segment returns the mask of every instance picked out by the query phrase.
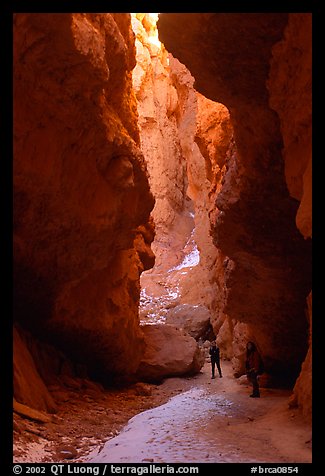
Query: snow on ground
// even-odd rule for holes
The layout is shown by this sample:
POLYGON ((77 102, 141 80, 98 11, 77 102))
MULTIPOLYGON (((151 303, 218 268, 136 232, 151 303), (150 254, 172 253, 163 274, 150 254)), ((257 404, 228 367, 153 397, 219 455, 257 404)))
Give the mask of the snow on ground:
POLYGON ((85 400, 84 390, 65 391, 69 399, 59 403, 59 417, 55 422, 44 424, 35 424, 35 429, 45 434, 43 439, 22 429, 27 423, 16 415, 16 422, 23 431, 15 432, 14 463, 25 462, 34 463, 49 462, 63 463, 67 460, 62 456, 62 449, 75 448, 77 455, 68 462, 155 462, 174 463, 235 462, 310 463, 312 459, 311 445, 312 441, 312 432, 309 424, 304 421, 298 410, 287 407, 291 390, 261 388, 261 399, 250 399, 251 387, 246 383, 234 378, 231 362, 222 361, 223 378, 211 379, 211 365, 207 361, 200 373, 192 377, 183 378, 177 377, 166 379, 159 385, 151 385, 152 395, 146 396, 138 395, 132 387, 122 390, 91 392, 92 398, 85 400), (31 436, 37 440, 31 442, 31 436))
MULTIPOLYGON (((115 438, 106 443, 102 451, 96 457, 93 453, 90 457, 90 462, 140 462, 151 459, 157 462, 164 462, 199 461, 204 446, 197 441, 188 446, 189 440, 184 439, 184 429, 187 429, 188 437, 193 438, 193 432, 198 425, 202 426, 206 425, 217 411, 222 415, 226 415, 229 411, 232 403, 224 397, 219 395, 212 396, 208 394, 201 388, 194 388, 174 397, 167 403, 161 406, 144 412, 132 418, 122 432, 115 438), (171 424, 175 427, 172 441, 169 436, 171 424), (182 439, 181 444, 175 445, 175 440, 182 439)), ((215 461, 215 457, 211 455, 211 461, 215 461)))
POLYGON ((131 418, 119 435, 106 442, 104 446, 90 453, 85 461, 95 463, 139 463, 144 462, 167 463, 188 463, 259 462, 288 463, 311 462, 311 451, 310 447, 311 431, 308 425, 299 417, 299 413, 289 409, 287 404, 290 392, 286 390, 261 388, 261 399, 250 399, 249 395, 251 390, 249 385, 241 385, 233 378, 231 363, 222 362, 223 378, 210 379, 210 364, 206 363, 202 372, 195 377, 191 388, 171 398, 167 403, 141 413, 131 418))
POLYGON ((146 287, 142 287, 140 295, 140 303, 139 307, 140 313, 140 324, 149 324, 164 323, 168 312, 168 309, 176 305, 180 297, 180 288, 179 283, 182 276, 187 274, 191 269, 199 264, 200 260, 200 253, 194 238, 195 229, 194 228, 183 250, 184 254, 183 260, 177 265, 169 269, 163 274, 159 274, 151 273, 150 276, 154 283, 159 285, 159 291, 155 288, 150 292, 146 287))
POLYGON ((172 288, 165 287, 165 293, 159 296, 154 296, 146 293, 146 288, 141 288, 140 301, 140 316, 144 313, 144 317, 140 317, 140 324, 152 324, 165 323, 166 317, 171 303, 178 299, 180 295, 179 289, 177 285, 172 288))
POLYGON ((171 273, 169 272, 180 270, 184 268, 193 267, 198 265, 200 261, 200 253, 198 249, 196 243, 195 246, 193 250, 188 254, 184 257, 183 261, 177 266, 172 268, 167 272, 171 273))
POLYGON ((197 245, 194 239, 195 228, 194 228, 184 248, 185 255, 183 260, 180 264, 169 269, 168 272, 169 273, 180 270, 186 268, 194 267, 198 265, 200 261, 200 253, 198 249, 197 245))

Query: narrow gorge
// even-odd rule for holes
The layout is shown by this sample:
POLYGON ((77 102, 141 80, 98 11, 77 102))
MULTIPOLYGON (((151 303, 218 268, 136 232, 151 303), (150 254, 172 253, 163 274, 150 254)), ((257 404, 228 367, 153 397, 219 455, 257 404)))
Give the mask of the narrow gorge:
POLYGON ((14 166, 13 242, 14 246, 13 421, 15 462, 107 461, 154 462, 237 462, 258 461, 311 462, 312 376, 312 304, 311 281, 312 195, 311 13, 74 13, 14 14, 14 166), (145 420, 163 421, 168 434, 174 417, 190 436, 192 431, 182 419, 187 404, 205 428, 196 447, 194 432, 177 454, 168 452, 173 436, 166 437, 145 420), (264 362, 264 373, 260 376, 261 400, 249 399, 249 386, 245 374, 246 342, 255 341, 264 362), (220 350, 225 377, 214 387, 210 380, 209 345, 215 339, 220 350), (130 425, 149 429, 145 446, 131 447, 122 429, 133 416, 130 425), (240 441, 253 428, 260 436, 261 451, 254 456, 240 441), (196 400, 216 419, 213 425, 196 405, 196 400), (221 431, 225 442, 224 449, 218 437, 221 431))

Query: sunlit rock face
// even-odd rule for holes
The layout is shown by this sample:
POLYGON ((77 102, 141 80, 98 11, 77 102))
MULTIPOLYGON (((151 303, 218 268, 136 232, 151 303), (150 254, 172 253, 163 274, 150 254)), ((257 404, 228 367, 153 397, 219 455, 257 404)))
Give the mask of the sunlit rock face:
MULTIPOLYGON (((179 128, 179 135, 186 164, 187 176, 187 194, 194 204, 194 214, 195 227, 193 236, 199 251, 199 263, 182 279, 181 288, 182 302, 195 305, 201 302, 211 310, 211 322, 215 322, 219 313, 217 301, 221 300, 224 290, 221 277, 217 276, 215 270, 215 264, 220 258, 220 254, 214 245, 210 232, 209 212, 213 204, 211 197, 212 190, 218 187, 225 170, 226 157, 229 151, 232 135, 232 127, 230 123, 228 110, 221 104, 208 100, 194 89, 194 79, 190 74, 186 67, 174 58, 170 59, 171 74, 178 93, 179 105, 177 112, 177 117, 179 128)), ((213 323, 216 333, 218 328, 213 323)))
POLYGON ((308 198, 304 199, 304 190, 308 194, 309 128, 310 85, 308 81, 310 71, 306 43, 311 42, 308 14, 203 14, 160 14, 158 23, 159 37, 169 51, 188 67, 195 80, 195 88, 209 99, 223 103, 230 111, 237 151, 230 155, 221 188, 215 199, 215 210, 210 213, 214 243, 226 258, 224 266, 226 292, 224 311, 229 317, 247 324, 262 351, 267 370, 289 382, 294 382, 307 351, 308 337, 308 322, 306 318, 306 298, 311 288, 310 271, 310 244, 296 228, 296 216, 299 229, 307 236, 308 198), (293 139, 305 123, 302 158, 290 155, 293 139), (289 175, 299 177, 300 187, 295 193, 287 182, 289 175), (293 114, 300 114, 292 125, 289 114, 291 101, 296 105, 293 114), (298 99, 300 88, 304 91, 302 104, 298 99), (293 88, 294 99, 284 92, 293 88), (187 26, 180 35, 180 24, 187 26), (302 52, 303 61, 298 60, 300 54, 295 48, 302 52), (299 199, 306 202, 299 208, 299 199), (284 69, 289 67, 291 76, 284 69), (289 156, 294 164, 288 164, 289 156), (289 172, 294 167, 295 173, 289 172))
MULTIPOLYGON (((136 35, 137 64, 133 72, 133 78, 138 104, 141 144, 150 174, 150 183, 157 201, 153 213, 156 225, 156 235, 154 246, 157 257, 155 268, 141 276, 142 288, 140 306, 140 318, 142 323, 175 322, 175 312, 187 305, 194 325, 188 326, 185 318, 183 324, 177 319, 178 325, 188 330, 201 324, 200 307, 207 308, 211 324, 224 358, 233 360, 235 374, 242 371, 246 340, 250 334, 246 325, 237 326, 236 319, 231 319, 225 311, 227 289, 225 284, 226 262, 230 262, 214 244, 211 236, 209 215, 214 216, 216 211, 215 200, 222 187, 222 182, 230 161, 236 150, 233 138, 233 130, 227 108, 221 104, 206 98, 194 89, 194 79, 186 67, 164 49, 163 44, 157 45, 155 19, 145 14, 135 14, 131 22, 136 35)), ((211 332, 202 332, 201 338, 214 336, 211 332)), ((196 339, 201 334, 196 332, 196 339)))
POLYGON ((150 246, 154 233, 149 217, 154 201, 149 189, 146 167, 139 145, 136 103, 132 88, 131 72, 135 65, 135 47, 129 14, 16 14, 14 20, 14 257, 15 319, 34 333, 52 341, 77 362, 87 363, 99 378, 131 373, 136 370, 142 351, 142 334, 138 326, 139 275, 142 270, 151 267, 154 261, 150 246))
POLYGON ((142 287, 140 317, 143 323, 165 322, 174 307, 182 304, 196 306, 200 304, 209 308, 212 321, 223 319, 223 313, 219 311, 218 301, 222 299, 224 291, 220 278, 216 276, 215 263, 219 255, 210 235, 209 210, 213 204, 209 197, 210 189, 215 188, 226 168, 225 162, 232 136, 232 129, 227 109, 222 105, 209 100, 196 92, 193 86, 194 80, 187 68, 165 50, 164 46, 157 41, 156 19, 149 14, 133 14, 132 25, 136 36, 137 64, 133 72, 133 79, 138 105, 141 145, 148 167, 150 184, 156 200, 153 212, 156 228, 156 236, 153 245, 156 255, 155 268, 141 276, 142 287))
POLYGON ((187 178, 186 167, 179 136, 176 110, 179 106, 177 92, 170 74, 170 68, 168 54, 162 45, 157 44, 158 33, 155 24, 156 18, 149 14, 132 14, 132 26, 136 36, 135 42, 137 63, 133 71, 133 83, 137 101, 141 147, 147 164, 151 189, 155 197, 155 206, 152 214, 155 222, 156 236, 153 246, 156 256, 156 269, 161 269, 167 270, 178 264, 181 257, 179 253, 183 248, 193 226, 193 207, 186 195, 187 178))
POLYGON ((170 58, 163 46, 158 40, 158 32, 156 27, 157 15, 144 13, 132 14, 132 27, 135 34, 136 56, 137 63, 133 71, 133 85, 137 101, 141 148, 147 164, 150 186, 155 198, 155 204, 152 214, 155 224, 155 239, 152 246, 156 256, 154 268, 141 276, 140 322, 146 324, 164 322, 169 308, 179 303, 181 296, 180 278, 188 271, 188 266, 196 266, 198 259, 188 259, 198 250, 193 235, 195 226, 193 204, 186 193, 187 181, 186 162, 182 148, 176 111, 179 107, 179 98, 171 75, 170 58))
POLYGON ((225 310, 227 291, 225 282, 226 268, 225 264, 230 260, 223 255, 222 251, 215 246, 211 237, 211 218, 216 213, 215 200, 222 187, 223 180, 227 170, 229 161, 236 150, 233 138, 233 131, 228 109, 221 104, 210 100, 197 92, 197 104, 195 145, 200 153, 193 154, 190 163, 190 182, 191 192, 194 196, 197 207, 198 223, 198 229, 201 230, 200 237, 200 242, 202 250, 202 259, 200 264, 203 272, 209 277, 210 286, 200 286, 201 294, 210 294, 211 322, 222 357, 230 359, 234 357, 233 340, 233 332, 225 332, 227 322, 231 322, 231 331, 237 322, 229 318, 225 310))

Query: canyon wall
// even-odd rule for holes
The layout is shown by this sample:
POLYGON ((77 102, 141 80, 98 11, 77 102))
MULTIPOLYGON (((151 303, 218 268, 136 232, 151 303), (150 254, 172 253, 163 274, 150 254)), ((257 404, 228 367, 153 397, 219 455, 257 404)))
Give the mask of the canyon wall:
MULTIPOLYGON (((215 196, 214 210, 210 214, 214 243, 224 256, 224 282, 226 290, 224 312, 230 319, 228 326, 231 332, 232 319, 247 326, 263 355, 267 371, 284 383, 293 384, 298 375, 308 347, 308 325, 306 300, 311 288, 311 243, 308 239, 311 220, 310 205, 310 101, 310 14, 207 14, 160 14, 158 24, 159 38, 173 55, 188 67, 195 80, 194 87, 207 98, 220 102, 229 109, 233 126, 236 149, 228 158, 221 188, 215 196), (186 27, 180 34, 180 26, 184 23, 186 27), (292 97, 286 93, 292 90, 292 97)), ((242 346, 238 332, 238 345, 242 346)))
POLYGON ((133 84, 137 100, 141 143, 141 148, 147 164, 151 189, 155 199, 155 204, 152 214, 155 224, 156 235, 153 245, 153 249, 156 255, 155 271, 163 270, 167 271, 181 260, 181 252, 194 225, 192 215, 193 205, 186 194, 187 183, 186 162, 183 153, 177 121, 176 112, 179 107, 179 98, 171 77, 168 54, 164 48, 157 40, 156 18, 151 14, 132 14, 132 24, 136 37, 136 57, 137 63, 133 71, 133 84))
POLYGON ((213 173, 218 174, 218 180, 222 174, 221 170, 226 156, 232 135, 232 130, 227 109, 221 104, 210 101, 198 93, 194 88, 194 79, 184 65, 170 55, 170 73, 178 93, 179 103, 177 114, 178 131, 184 158, 186 162, 187 180, 186 193, 193 203, 194 217, 194 229, 193 238, 199 250, 199 262, 183 278, 181 282, 181 291, 182 301, 194 305, 201 303, 210 309, 212 321, 220 306, 216 304, 224 290, 218 288, 218 276, 216 275, 215 264, 219 257, 219 252, 214 245, 210 233, 209 210, 211 206, 209 195, 212 184, 211 171, 207 165, 207 161, 213 156, 215 169, 213 173), (213 130, 213 140, 209 134, 213 130))
MULTIPOLYGON (((270 95, 270 106, 278 113, 283 141, 283 152, 286 181, 290 195, 300 201, 296 216, 296 225, 303 236, 307 239, 312 237, 312 104, 311 99, 312 77, 312 14, 290 14, 288 23, 283 35, 283 39, 273 47, 268 87, 270 95)), ((300 406, 307 417, 311 416, 312 394, 312 293, 307 296, 307 312, 309 327, 309 345, 308 352, 298 379, 294 388, 294 396, 293 401, 300 406)))
MULTIPOLYGON (((241 374, 246 339, 255 339, 262 353, 267 372, 284 383, 294 383, 307 352, 311 308, 310 253, 311 221, 311 19, 309 14, 160 14, 159 33, 168 51, 158 42, 156 22, 149 14, 16 14, 14 20, 14 310, 19 329, 14 331, 16 394, 38 409, 56 410, 42 382, 44 370, 33 362, 40 354, 21 329, 29 329, 32 335, 53 344, 81 367, 88 365, 93 376, 106 382, 135 372, 143 354, 144 342, 138 315, 141 272, 153 266, 155 259, 149 246, 154 238, 153 216, 156 229, 155 292, 160 293, 173 284, 177 292, 173 304, 205 305, 209 310, 211 323, 224 357, 232 358, 235 373, 241 374), (163 282, 162 277, 198 248, 199 260, 194 266, 179 270, 175 282, 163 282), (40 389, 37 399, 25 377, 29 367, 33 382, 40 389), (188 25, 180 34, 180 24, 188 25)), ((300 405, 307 417, 311 411, 311 338, 310 349, 294 389, 292 404, 300 405)))
MULTIPOLYGON (((14 320, 38 338, 49 341, 78 363, 88 365, 93 375, 106 381, 121 374, 126 375, 136 370, 143 350, 143 337, 139 327, 138 310, 140 289, 139 274, 153 265, 155 259, 149 246, 154 236, 153 224, 149 217, 155 202, 149 188, 146 166, 139 144, 137 107, 132 87, 132 70, 135 65, 135 45, 129 14, 16 14, 14 18, 14 320)), ((15 333, 15 343, 20 344, 15 333)))
MULTIPOLYGON (((221 303, 224 297, 222 278, 216 266, 216 261, 225 260, 214 245, 210 233, 209 209, 211 208, 210 189, 217 186, 225 169, 225 163, 232 138, 232 129, 227 109, 222 105, 209 100, 195 91, 193 86, 194 80, 187 68, 171 55, 157 39, 156 17, 152 14, 132 14, 132 24, 136 36, 137 64, 133 72, 133 79, 138 105, 141 145, 148 167, 150 184, 156 200, 153 212, 156 228, 156 235, 153 245, 157 258, 154 268, 143 274, 141 280, 146 298, 152 297, 146 304, 145 314, 154 314, 152 307, 157 303, 159 307, 156 318, 160 319, 169 309, 178 305, 202 305, 209 309, 214 328, 217 333, 224 320, 221 303), (186 264, 181 264, 185 257, 186 264)), ((224 357, 229 356, 228 339, 222 339, 224 357)), ((196 310, 192 307, 193 317, 196 310)))
POLYGON ((152 14, 133 14, 132 23, 136 36, 137 64, 133 72, 133 79, 138 105, 141 145, 150 173, 149 180, 156 199, 153 215, 156 225, 154 247, 157 258, 154 268, 143 274, 141 280, 144 292, 145 307, 140 309, 140 316, 152 316, 154 320, 166 315, 169 323, 174 311, 168 311, 174 307, 176 313, 186 314, 195 328, 194 320, 208 315, 223 358, 232 359, 235 374, 243 373, 243 354, 245 350, 245 340, 251 337, 248 326, 229 317, 225 311, 227 288, 225 284, 225 274, 232 262, 214 245, 210 232, 209 214, 214 215, 216 197, 221 190, 223 179, 232 156, 236 153, 229 113, 224 105, 208 99, 194 89, 194 79, 187 68, 169 53, 157 39, 156 17, 152 14), (200 259, 193 262, 190 257, 194 250, 193 246, 197 246, 200 259), (180 265, 185 254, 187 266, 180 265))

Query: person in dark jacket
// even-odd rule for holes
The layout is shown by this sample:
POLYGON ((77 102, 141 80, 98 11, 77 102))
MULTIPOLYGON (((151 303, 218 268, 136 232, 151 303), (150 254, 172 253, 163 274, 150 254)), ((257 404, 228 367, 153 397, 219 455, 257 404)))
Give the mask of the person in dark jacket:
POLYGON ((246 374, 248 379, 252 385, 253 389, 253 393, 249 396, 256 399, 260 397, 259 385, 258 380, 258 375, 263 374, 263 362, 261 357, 257 349, 255 344, 253 342, 249 341, 246 346, 246 374))
POLYGON ((217 348, 216 343, 214 340, 211 344, 209 351, 209 353, 211 357, 212 379, 216 378, 215 377, 215 366, 217 366, 220 378, 222 377, 222 374, 220 364, 220 351, 218 347, 217 348))

